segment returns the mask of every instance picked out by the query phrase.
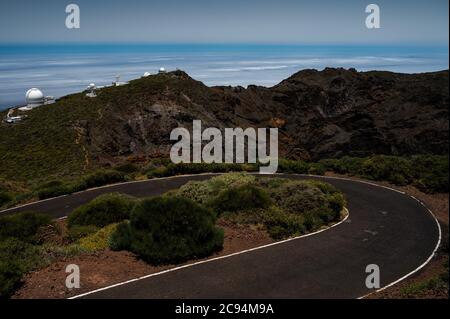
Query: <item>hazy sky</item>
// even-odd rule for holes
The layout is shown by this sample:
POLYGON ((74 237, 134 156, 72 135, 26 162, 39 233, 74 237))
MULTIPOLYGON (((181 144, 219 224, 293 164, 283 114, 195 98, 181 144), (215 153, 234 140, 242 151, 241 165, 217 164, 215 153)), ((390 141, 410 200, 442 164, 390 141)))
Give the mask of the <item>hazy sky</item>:
POLYGON ((118 43, 128 42, 151 43, 263 43, 322 44, 419 44, 448 45, 449 36, 448 29, 449 0, 307 0, 122 0, 43 0, 39 1, 19 0, 0 0, 0 43, 61 42, 99 42, 118 43), (377 3, 381 8, 381 30, 368 30, 365 26, 366 13, 364 8, 371 3, 377 3), (68 30, 65 26, 66 13, 64 8, 70 3, 79 4, 81 11, 81 30, 68 30))

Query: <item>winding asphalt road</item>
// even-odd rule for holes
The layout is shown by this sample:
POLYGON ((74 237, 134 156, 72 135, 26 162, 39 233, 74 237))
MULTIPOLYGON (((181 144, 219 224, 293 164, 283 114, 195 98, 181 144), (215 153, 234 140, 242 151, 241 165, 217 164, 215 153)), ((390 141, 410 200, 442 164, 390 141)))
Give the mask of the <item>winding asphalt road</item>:
MULTIPOLYGON (((318 234, 289 241, 264 248, 184 268, 88 294, 83 298, 157 298, 260 299, 283 298, 289 299, 306 298, 357 298, 374 291, 366 288, 366 265, 377 264, 381 271, 381 287, 391 284, 425 264, 436 249, 440 238, 440 229, 435 219, 425 207, 411 197, 389 189, 361 182, 339 179, 293 175, 282 175, 294 179, 321 179, 338 187, 347 197, 350 216, 344 223, 318 234)), ((157 195, 178 187, 191 180, 206 180, 214 175, 186 176, 109 186, 41 202, 5 211, 0 214, 12 214, 24 211, 44 212, 55 218, 64 217, 75 208, 104 193, 119 192, 139 197, 157 195)))

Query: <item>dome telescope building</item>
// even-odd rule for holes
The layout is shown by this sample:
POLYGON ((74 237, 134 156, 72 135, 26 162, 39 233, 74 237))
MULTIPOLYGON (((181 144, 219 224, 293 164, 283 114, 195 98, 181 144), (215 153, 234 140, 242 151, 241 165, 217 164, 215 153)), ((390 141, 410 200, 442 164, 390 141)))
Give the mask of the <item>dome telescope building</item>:
POLYGON ((50 96, 44 96, 43 92, 40 90, 36 88, 32 88, 26 92, 25 98, 26 102, 26 106, 18 109, 21 111, 27 111, 46 104, 50 104, 54 103, 54 98, 50 96))
POLYGON ((36 88, 31 88, 33 89, 28 90, 26 94, 26 99, 27 107, 34 108, 32 107, 37 107, 42 105, 45 103, 45 99, 44 95, 42 91, 36 88))

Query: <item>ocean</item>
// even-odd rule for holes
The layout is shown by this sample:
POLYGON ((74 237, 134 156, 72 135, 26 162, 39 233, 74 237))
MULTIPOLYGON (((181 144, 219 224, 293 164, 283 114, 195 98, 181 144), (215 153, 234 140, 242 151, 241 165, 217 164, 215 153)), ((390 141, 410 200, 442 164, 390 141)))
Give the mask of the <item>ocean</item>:
POLYGON ((58 97, 83 90, 92 82, 98 86, 109 85, 119 73, 121 82, 141 77, 145 72, 156 73, 161 66, 168 70, 181 69, 197 80, 201 81, 210 86, 220 85, 243 86, 252 85, 273 86, 301 69, 333 67, 355 68, 360 71, 379 70, 407 73, 415 73, 437 71, 449 68, 449 47, 413 46, 341 46, 259 45, 184 45, 0 45, 0 110, 24 104, 25 94, 28 89, 35 87, 40 89, 47 95, 58 97))

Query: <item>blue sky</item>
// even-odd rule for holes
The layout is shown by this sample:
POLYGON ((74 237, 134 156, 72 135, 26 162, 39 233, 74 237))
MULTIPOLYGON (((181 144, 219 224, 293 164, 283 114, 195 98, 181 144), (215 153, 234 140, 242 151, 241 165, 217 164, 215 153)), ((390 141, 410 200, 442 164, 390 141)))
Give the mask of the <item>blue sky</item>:
POLYGON ((322 44, 394 44, 435 45, 448 46, 449 35, 448 30, 448 0, 323 0, 319 1, 293 0, 220 0, 127 0, 72 0, 81 7, 81 30, 69 30, 65 28, 65 7, 71 1, 51 0, 34 1, 24 0, 1 0, 0 8, 0 43, 63 43, 67 42, 100 43, 259 43, 322 44), (365 8, 369 3, 377 3, 381 8, 381 20, 382 28, 378 30, 367 30, 364 22, 366 17, 365 8))

